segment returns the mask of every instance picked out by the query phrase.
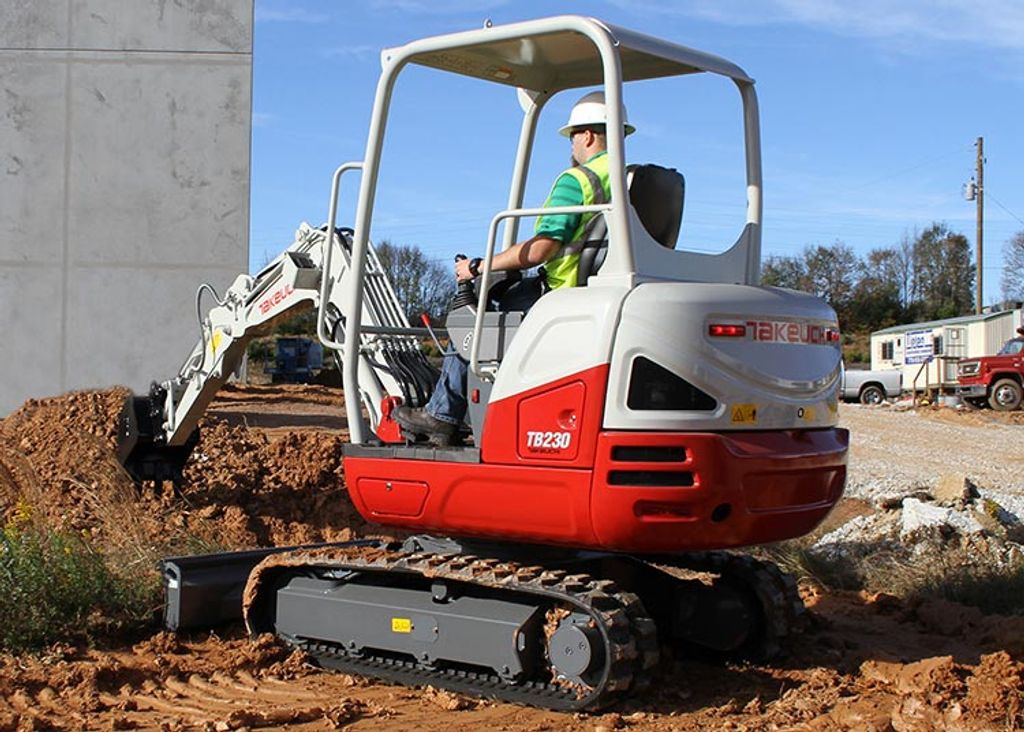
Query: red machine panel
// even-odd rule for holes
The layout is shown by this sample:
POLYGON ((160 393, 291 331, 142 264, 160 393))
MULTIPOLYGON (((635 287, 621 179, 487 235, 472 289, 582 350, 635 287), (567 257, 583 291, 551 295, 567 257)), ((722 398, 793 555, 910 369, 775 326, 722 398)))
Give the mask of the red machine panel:
POLYGON ((414 517, 421 515, 429 490, 427 484, 421 481, 386 480, 370 478, 356 480, 356 490, 371 516, 375 518, 398 517, 414 517))
POLYGON ((489 464, 549 465, 555 463, 569 467, 589 468, 593 466, 596 438, 601 426, 609 365, 602 365, 558 380, 529 391, 489 404, 481 442, 483 461, 489 464))
POLYGON ((355 506, 367 520, 387 525, 456 535, 485 537, 580 546, 594 546, 596 539, 591 531, 589 513, 590 471, 556 468, 494 466, 472 463, 357 457, 344 458, 346 480, 355 506), (427 488, 421 512, 405 515, 380 512, 378 487, 387 482, 410 485, 421 484, 427 488))
POLYGON ((838 429, 798 431, 714 433, 648 433, 604 432, 599 439, 591 502, 594 532, 603 548, 637 552, 659 552, 716 549, 757 544, 801 536, 814 529, 839 499, 845 482, 848 430, 838 429))
POLYGON ((356 507, 368 520, 389 525, 448 534, 643 553, 690 551, 752 545, 805 535, 819 523, 839 499, 845 480, 848 431, 839 429, 797 431, 714 433, 668 433, 600 432, 594 470, 573 469, 560 466, 511 466, 374 457, 345 457, 345 473, 356 507), (424 496, 421 510, 415 512, 417 496, 424 496))
POLYGON ((579 420, 582 413, 586 394, 586 386, 581 380, 520 400, 517 436, 517 451, 520 458, 559 461, 573 461, 578 454, 580 441, 579 420))

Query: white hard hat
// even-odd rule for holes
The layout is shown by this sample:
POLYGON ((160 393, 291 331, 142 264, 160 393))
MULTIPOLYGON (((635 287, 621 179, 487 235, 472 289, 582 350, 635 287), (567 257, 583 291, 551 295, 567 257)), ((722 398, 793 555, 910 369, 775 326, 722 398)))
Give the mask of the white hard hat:
MULTIPOLYGON (((567 124, 560 128, 559 133, 565 137, 569 137, 573 129, 598 125, 605 125, 607 119, 604 92, 596 91, 584 95, 572 108, 567 124)), ((629 124, 626 110, 623 104, 622 113, 622 119, 624 126, 624 131, 627 136, 635 131, 635 127, 629 124)))

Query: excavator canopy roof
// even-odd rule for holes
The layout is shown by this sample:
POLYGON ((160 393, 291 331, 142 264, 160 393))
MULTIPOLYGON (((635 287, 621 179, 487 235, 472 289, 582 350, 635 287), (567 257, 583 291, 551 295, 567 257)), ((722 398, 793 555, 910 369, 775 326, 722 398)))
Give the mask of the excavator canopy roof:
POLYGON ((595 39, 606 37, 618 50, 623 82, 703 72, 719 74, 748 84, 753 80, 738 66, 720 57, 582 16, 558 16, 549 18, 432 37, 382 51, 383 62, 408 62, 534 91, 554 93, 561 90, 598 85, 604 81, 603 64, 595 39))

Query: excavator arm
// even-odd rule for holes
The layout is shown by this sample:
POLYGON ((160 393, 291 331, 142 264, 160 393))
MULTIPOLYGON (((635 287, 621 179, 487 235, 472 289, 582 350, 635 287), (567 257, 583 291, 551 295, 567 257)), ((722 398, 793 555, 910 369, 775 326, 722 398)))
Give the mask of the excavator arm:
MULTIPOLYGON (((320 341, 333 352, 340 368, 341 349, 348 314, 344 312, 344 292, 350 281, 351 229, 337 229, 329 238, 325 227, 318 229, 303 223, 296 232, 294 243, 254 276, 240 274, 221 298, 209 284, 200 285, 195 297, 200 328, 199 338, 175 377, 152 385, 147 396, 129 396, 121 418, 118 453, 121 461, 136 480, 177 480, 198 439, 198 424, 216 393, 240 368, 248 345, 253 338, 269 334, 279 321, 316 308, 320 341), (216 303, 204 316, 202 309, 203 295, 209 293, 216 303)), ((422 329, 411 327, 378 256, 371 245, 364 274, 366 294, 362 311, 358 370, 360 398, 374 432, 384 418, 389 396, 417 407, 425 403, 437 374, 420 352, 418 341, 422 329)))

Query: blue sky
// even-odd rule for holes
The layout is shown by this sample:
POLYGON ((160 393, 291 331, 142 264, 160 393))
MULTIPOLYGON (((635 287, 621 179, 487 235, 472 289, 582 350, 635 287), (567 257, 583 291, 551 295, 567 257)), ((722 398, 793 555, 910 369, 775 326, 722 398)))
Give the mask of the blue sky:
MULTIPOLYGON (((985 304, 999 300, 1003 244, 1024 225, 1024 0, 607 0, 584 3, 486 0, 256 0, 250 266, 256 269, 288 245, 299 222, 326 220, 331 173, 340 162, 362 159, 382 48, 433 35, 561 13, 583 14, 727 57, 756 79, 761 111, 765 195, 764 254, 796 255, 807 245, 846 242, 862 255, 939 221, 975 240, 975 203, 964 200, 961 187, 975 171, 975 138, 984 136, 986 197, 984 241, 985 304)), ((520 117, 513 90, 419 68, 402 73, 394 95, 371 238, 416 245, 447 266, 455 252, 482 253, 491 216, 505 206, 520 117)), ((626 105, 638 132, 627 140, 627 158, 679 168, 688 180, 681 246, 701 251, 723 251, 739 233, 745 209, 740 101, 731 82, 702 75, 625 86, 626 105)), ((578 92, 567 92, 552 100, 542 116, 525 204, 538 206, 569 157, 568 143, 556 134, 578 92)), ((343 192, 339 223, 351 225, 356 191, 353 177, 343 192)))

